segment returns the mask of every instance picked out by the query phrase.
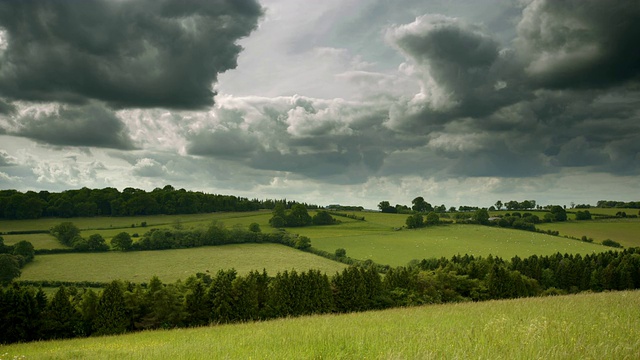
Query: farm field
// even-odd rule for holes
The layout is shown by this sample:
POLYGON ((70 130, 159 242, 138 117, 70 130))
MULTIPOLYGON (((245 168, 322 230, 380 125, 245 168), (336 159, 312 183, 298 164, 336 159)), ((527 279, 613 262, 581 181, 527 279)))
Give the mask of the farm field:
MULTIPOLYGON (((66 221, 72 222, 81 229, 137 228, 136 231, 140 231, 139 227, 141 226, 142 222, 146 222, 148 227, 165 225, 170 226, 179 221, 184 225, 190 226, 201 225, 206 225, 215 220, 226 223, 226 219, 231 221, 226 225, 233 225, 237 223, 245 223, 242 219, 262 215, 266 216, 267 223, 271 213, 267 211, 257 211, 253 212, 224 212, 201 214, 158 215, 127 217, 87 217, 65 218, 44 218, 33 220, 0 220, 0 232, 39 230, 47 230, 60 223, 66 221)), ((247 225, 252 222, 254 221, 248 221, 247 225)))
POLYGON ((571 221, 559 223, 544 223, 535 225, 539 228, 545 230, 555 230, 559 231, 561 235, 565 235, 580 238, 584 235, 593 238, 596 243, 606 239, 610 239, 618 242, 625 247, 635 247, 640 246, 640 219, 607 219, 605 220, 571 221))
POLYGON ((56 238, 51 235, 46 233, 41 234, 30 234, 8 235, 1 235, 4 239, 5 245, 13 245, 18 242, 23 240, 28 241, 33 245, 35 249, 57 249, 68 248, 61 244, 56 238))
POLYGON ((316 269, 332 274, 343 269, 346 265, 278 244, 238 244, 230 245, 173 250, 95 253, 78 253, 35 256, 34 261, 23 268, 20 280, 94 281, 99 282, 108 282, 115 279, 128 280, 134 282, 147 282, 154 274, 164 282, 173 282, 179 279, 184 279, 199 272, 215 275, 218 270, 235 268, 239 274, 245 274, 253 270, 262 271, 263 267, 270 274, 274 275, 278 272, 294 269, 301 271, 316 269))
MULTIPOLYGON (((569 239, 524 231, 482 226, 451 224, 415 230, 401 229, 408 215, 358 212, 357 216, 365 216, 365 222, 343 217, 336 217, 342 223, 331 226, 315 226, 286 229, 291 233, 298 233, 309 237, 313 247, 333 253, 338 248, 345 248, 348 256, 361 260, 370 259, 378 263, 399 266, 405 265, 412 260, 436 257, 450 257, 457 254, 492 255, 508 258, 515 256, 546 255, 557 253, 589 253, 610 250, 610 248, 569 239)), ((240 226, 246 228, 252 222, 258 223, 264 232, 275 231, 268 224, 271 213, 267 211, 245 213, 223 213, 125 218, 86 218, 7 221, 2 224, 7 230, 35 230, 64 221, 71 221, 82 229, 82 236, 87 237, 95 233, 101 234, 108 243, 113 236, 122 231, 141 235, 152 228, 169 228, 180 227, 186 229, 203 228, 215 221, 222 223, 227 227, 240 226), (146 227, 139 226, 142 221, 147 223, 146 227), (134 228, 127 224, 137 224, 134 228)), ((63 247, 49 234, 29 234, 25 235, 5 235, 6 244, 11 244, 23 239, 32 242, 36 249, 63 247)), ((565 224, 552 223, 540 225, 561 226, 565 224)), ((586 234, 582 229, 577 229, 579 236, 586 234)), ((590 222, 580 222, 575 226, 584 226, 590 222)), ((613 234, 606 236, 617 241, 613 234)))
POLYGON ((583 211, 588 210, 592 214, 598 214, 611 216, 615 216, 619 212, 624 212, 628 215, 640 215, 640 209, 626 208, 589 208, 587 209, 568 209, 568 211, 574 212, 579 211, 583 211))
MULTIPOLYGON (((206 227, 215 221, 223 224, 228 227, 238 225, 246 227, 253 222, 259 223, 268 232, 268 221, 271 215, 268 211, 258 211, 256 212, 225 212, 206 214, 141 216, 135 217, 102 217, 61 219, 63 218, 46 218, 34 220, 0 220, 0 233, 15 231, 26 231, 47 230, 63 222, 72 222, 81 229, 81 236, 86 237, 96 233, 102 235, 108 243, 112 237, 121 232, 127 232, 132 235, 136 233, 140 236, 152 228, 172 228, 179 226, 186 229, 206 227), (146 223, 145 227, 141 226, 142 222, 146 223)), ((17 235, 2 235, 7 245, 11 245, 21 240, 30 241, 36 249, 43 249, 64 248, 54 237, 48 234, 21 234, 17 235)))
POLYGON ((527 257, 531 255, 550 255, 558 252, 584 254, 611 250, 611 248, 596 244, 590 244, 579 241, 532 232, 475 225, 459 225, 453 224, 413 230, 371 232, 366 230, 338 233, 338 226, 335 231, 329 230, 323 235, 323 229, 311 228, 301 228, 298 233, 311 237, 313 247, 332 252, 339 248, 344 248, 350 257, 363 260, 370 259, 377 263, 402 266, 415 259, 446 257, 465 254, 486 256, 490 254, 508 259, 514 256, 527 257))
POLYGON ((152 331, 117 336, 41 342, 0 346, 1 359, 67 359, 71 358, 98 359, 348 359, 360 358, 377 359, 636 359, 640 351, 640 291, 625 291, 592 294, 428 306, 339 315, 329 315, 284 319, 263 322, 174 330, 152 331))

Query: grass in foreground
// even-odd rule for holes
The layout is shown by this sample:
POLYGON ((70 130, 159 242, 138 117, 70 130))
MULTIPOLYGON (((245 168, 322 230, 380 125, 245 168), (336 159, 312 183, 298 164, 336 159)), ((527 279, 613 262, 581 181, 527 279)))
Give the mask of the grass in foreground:
POLYGON ((36 256, 34 260, 23 269, 19 280, 43 280, 108 282, 114 279, 128 280, 134 282, 147 282, 154 274, 164 282, 173 282, 179 279, 183 280, 198 272, 216 274, 218 270, 235 268, 239 274, 245 274, 253 270, 262 271, 263 267, 270 274, 274 275, 278 272, 294 269, 301 271, 312 269, 318 269, 329 274, 341 271, 346 265, 282 245, 274 244, 238 244, 234 245, 215 246, 187 249, 151 251, 58 254, 36 256))
POLYGON ((538 298, 431 306, 341 315, 318 316, 203 328, 145 332, 115 337, 103 337, 0 346, 0 359, 10 359, 22 356, 28 359, 307 359, 576 359, 636 359, 640 351, 640 291, 574 295, 546 298, 538 298))

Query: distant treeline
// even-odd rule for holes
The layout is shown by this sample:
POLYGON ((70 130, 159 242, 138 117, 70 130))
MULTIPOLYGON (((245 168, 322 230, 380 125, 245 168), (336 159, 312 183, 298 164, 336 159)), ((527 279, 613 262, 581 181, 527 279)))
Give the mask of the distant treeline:
POLYGON ((619 201, 613 201, 601 200, 597 202, 597 207, 600 208, 629 208, 640 209, 640 201, 625 202, 619 201))
POLYGON ((76 286, 61 287, 51 299, 40 289, 15 283, 0 291, 0 343, 112 334, 148 329, 188 327, 326 313, 341 313, 426 304, 512 298, 594 291, 640 289, 640 247, 617 252, 612 251, 584 256, 558 253, 550 256, 515 257, 508 261, 497 257, 474 257, 468 255, 418 261, 409 266, 389 269, 384 277, 372 266, 352 266, 332 276, 313 270, 304 272, 288 271, 270 277, 265 271, 239 275, 234 270, 220 271, 214 276, 200 273, 185 280, 166 285, 154 277, 146 286, 114 280, 99 294, 90 289, 81 289, 76 286))
MULTIPOLYGON (((43 217, 59 217, 63 218, 103 216, 119 216, 190 214, 226 211, 253 211, 261 209, 273 209, 277 203, 281 203, 288 209, 297 202, 282 200, 265 200, 251 199, 227 195, 208 194, 201 192, 188 191, 181 189, 177 190, 168 184, 163 188, 157 188, 149 192, 140 189, 126 188, 121 192, 116 188, 93 189, 84 188, 76 190, 69 190, 58 193, 45 191, 36 192, 30 191, 23 193, 16 190, 0 190, 0 218, 9 219, 35 219, 43 217)), ((305 204, 308 209, 314 209, 318 206, 305 204)))

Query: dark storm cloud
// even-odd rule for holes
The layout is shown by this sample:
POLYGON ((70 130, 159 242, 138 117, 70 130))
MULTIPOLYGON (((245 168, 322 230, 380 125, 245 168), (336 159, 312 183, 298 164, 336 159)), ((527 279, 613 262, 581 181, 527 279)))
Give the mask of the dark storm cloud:
POLYGON ((638 39, 640 39, 640 2, 635 0, 625 1, 579 0, 536 0, 528 5, 518 26, 518 45, 525 62, 527 72, 535 85, 550 88, 602 88, 617 84, 640 79, 640 51, 638 51, 638 39))
POLYGON ((0 99, 0 114, 11 114, 15 113, 16 109, 16 108, 13 104, 5 102, 4 100, 0 99))
POLYGON ((438 15, 431 15, 417 18, 415 22, 392 29, 388 32, 388 39, 403 52, 414 65, 421 82, 421 93, 416 95, 409 103, 400 103, 394 110, 390 125, 398 129, 427 132, 436 130, 438 125, 459 117, 480 117, 488 115, 501 107, 518 101, 525 97, 520 69, 515 65, 513 52, 502 48, 497 41, 479 29, 452 18, 438 15))
POLYGON ((7 98, 35 101, 57 101, 71 103, 82 103, 90 99, 102 100, 115 107, 202 108, 213 104, 212 84, 216 82, 218 74, 236 67, 236 59, 241 49, 236 40, 248 36, 256 27, 263 8, 254 0, 217 0, 213 1, 145 0, 112 1, 108 0, 60 1, 25 1, 1 0, 0 5, 0 27, 6 31, 7 46, 0 61, 0 93, 7 98))
POLYGON ((258 150, 260 146, 256 138, 236 129, 225 130, 210 132, 203 132, 193 135, 190 140, 190 144, 188 148, 188 152, 193 155, 210 156, 226 158, 245 158, 258 150))
POLYGON ((47 144, 59 146, 76 146, 97 147, 130 150, 135 148, 122 121, 110 110, 96 104, 91 104, 84 106, 62 106, 54 111, 40 113, 33 111, 19 118, 15 121, 17 128, 9 131, 8 134, 29 138, 47 144))
POLYGON ((638 23, 640 4, 636 1, 615 2, 593 1, 531 1, 524 10, 513 49, 503 48, 492 36, 483 30, 458 20, 439 15, 421 16, 412 23, 392 28, 387 33, 388 40, 401 51, 413 66, 415 79, 420 82, 421 91, 412 98, 400 100, 392 106, 387 124, 392 130, 422 135, 429 139, 427 150, 449 161, 438 169, 438 173, 456 176, 482 176, 525 177, 558 172, 568 168, 625 175, 640 173, 640 97, 637 84, 640 65, 640 55, 634 42, 640 37, 638 23))

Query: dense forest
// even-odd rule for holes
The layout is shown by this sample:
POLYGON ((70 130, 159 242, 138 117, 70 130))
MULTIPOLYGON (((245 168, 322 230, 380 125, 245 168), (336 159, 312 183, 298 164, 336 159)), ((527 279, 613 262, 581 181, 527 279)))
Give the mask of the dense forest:
POLYGON ((561 254, 504 260, 497 257, 456 256, 450 259, 425 259, 410 266, 389 269, 383 277, 374 266, 353 266, 331 276, 312 270, 305 272, 288 271, 270 276, 264 271, 240 275, 234 270, 221 271, 213 276, 201 273, 173 284, 164 284, 155 277, 147 284, 136 284, 119 281, 110 282, 101 292, 74 286, 62 287, 50 298, 35 284, 16 283, 0 291, 0 343, 121 333, 149 329, 199 326, 211 324, 250 321, 311 314, 340 313, 426 304, 512 298, 593 291, 640 289, 640 249, 633 248, 617 252, 612 251, 584 256, 561 254))
MULTIPOLYGON (((0 218, 9 219, 35 219, 43 217, 59 217, 63 218, 103 216, 118 216, 190 214, 226 211, 253 211, 261 209, 273 209, 277 203, 282 203, 287 209, 297 203, 284 200, 265 200, 251 199, 227 195, 220 195, 176 189, 169 185, 163 188, 157 188, 149 192, 140 189, 126 188, 121 191, 114 188, 95 189, 83 188, 76 190, 69 190, 58 193, 45 191, 36 192, 30 191, 23 193, 16 190, 0 190, 0 218)), ((313 209, 318 206, 305 204, 307 208, 313 209)))

